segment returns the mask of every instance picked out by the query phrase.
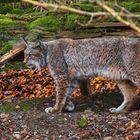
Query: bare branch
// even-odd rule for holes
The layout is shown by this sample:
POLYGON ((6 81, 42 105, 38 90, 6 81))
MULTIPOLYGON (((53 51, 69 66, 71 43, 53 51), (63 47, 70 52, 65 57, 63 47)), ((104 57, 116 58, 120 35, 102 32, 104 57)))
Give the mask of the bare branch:
POLYGON ((108 15, 109 17, 110 14, 106 12, 96 12, 92 13, 94 12, 89 12, 80 10, 66 6, 62 5, 59 5, 47 3, 41 3, 36 1, 30 0, 22 0, 23 2, 27 2, 32 4, 38 6, 45 8, 54 8, 56 10, 60 10, 72 12, 83 15, 94 16, 107 16, 108 15))
POLYGON ((101 0, 96 0, 96 3, 101 7, 107 11, 119 21, 128 26, 135 30, 138 34, 140 37, 140 29, 135 23, 131 21, 131 22, 126 20, 122 18, 120 14, 110 7, 105 4, 106 3, 99 1, 101 0))
MULTIPOLYGON (((43 3, 31 0, 20 0, 24 2, 25 2, 38 6, 45 8, 53 8, 56 12, 56 10, 60 10, 72 12, 82 15, 93 16, 93 17, 104 16, 112 16, 110 13, 106 12, 90 12, 84 11, 77 9, 62 5, 59 5, 47 3, 43 3)), ((140 18, 140 15, 133 15, 123 14, 120 16, 125 17, 131 17, 140 18)))

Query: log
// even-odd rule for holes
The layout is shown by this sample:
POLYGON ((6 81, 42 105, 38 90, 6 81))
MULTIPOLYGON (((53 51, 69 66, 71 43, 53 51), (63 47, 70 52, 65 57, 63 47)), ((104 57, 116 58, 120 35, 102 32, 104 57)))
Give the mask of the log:
POLYGON ((4 64, 8 61, 12 59, 20 53, 25 50, 26 46, 25 43, 22 42, 18 44, 17 43, 16 47, 15 47, 11 50, 2 56, 0 58, 0 64, 4 64))

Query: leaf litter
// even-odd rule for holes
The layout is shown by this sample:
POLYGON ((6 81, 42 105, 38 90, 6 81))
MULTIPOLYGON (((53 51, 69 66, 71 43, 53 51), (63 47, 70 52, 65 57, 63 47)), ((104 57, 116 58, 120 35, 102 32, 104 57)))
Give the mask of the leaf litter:
POLYGON ((100 77, 90 79, 91 87, 93 94, 93 98, 91 97, 85 97, 80 94, 80 90, 75 91, 73 95, 73 99, 77 104, 76 109, 73 113, 64 112, 57 114, 53 114, 49 115, 44 113, 45 106, 49 106, 54 104, 54 100, 52 99, 52 95, 55 95, 55 84, 53 79, 49 73, 47 67, 39 70, 30 70, 30 69, 18 71, 14 71, 12 70, 8 72, 0 74, 0 97, 1 101, 0 105, 2 105, 5 100, 11 104, 8 99, 13 97, 17 100, 23 100, 28 99, 34 101, 39 97, 39 102, 30 110, 26 112, 20 110, 20 105, 15 105, 19 112, 0 113, 0 139, 5 140, 13 139, 36 140, 60 140, 69 140, 78 139, 87 140, 91 139, 100 140, 140 140, 140 111, 133 111, 125 113, 117 114, 113 114, 107 111, 110 106, 118 105, 122 101, 121 96, 118 95, 119 91, 114 81, 110 80, 100 77), (111 102, 109 107, 105 105, 109 103, 106 96, 111 95, 116 99, 111 102), (112 93, 117 93, 114 97, 112 93), (105 100, 108 103, 104 104, 105 100), (88 108, 92 106, 93 109, 88 108), (96 96, 95 93, 99 93, 96 96), (49 96, 51 98, 45 98, 49 96), (84 104, 88 104, 88 106, 84 104), (44 99, 45 101, 41 100, 44 99))

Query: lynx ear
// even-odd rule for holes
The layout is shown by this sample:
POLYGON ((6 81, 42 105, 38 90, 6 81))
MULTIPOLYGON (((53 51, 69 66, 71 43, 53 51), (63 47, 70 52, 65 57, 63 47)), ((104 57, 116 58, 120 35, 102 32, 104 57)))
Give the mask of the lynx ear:
POLYGON ((42 51, 44 52, 45 48, 44 49, 44 44, 41 42, 43 41, 37 40, 34 46, 34 48, 38 48, 42 51))
POLYGON ((29 46, 29 44, 25 38, 23 37, 21 38, 27 47, 29 46))
POLYGON ((35 43, 34 47, 37 48, 35 47, 40 47, 42 44, 43 43, 39 40, 38 39, 35 43))

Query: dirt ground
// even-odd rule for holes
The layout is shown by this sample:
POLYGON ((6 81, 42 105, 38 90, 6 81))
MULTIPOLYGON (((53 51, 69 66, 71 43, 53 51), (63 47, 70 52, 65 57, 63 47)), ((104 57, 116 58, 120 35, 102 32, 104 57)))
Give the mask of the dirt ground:
POLYGON ((44 109, 49 106, 53 106, 55 97, 41 98, 27 99, 22 100, 17 98, 12 98, 1 100, 0 107, 10 105, 15 105, 16 110, 11 112, 0 112, 0 140, 18 140, 16 139, 23 140, 140 140, 140 110, 128 112, 127 113, 115 114, 110 113, 108 110, 111 107, 117 107, 122 101, 122 96, 118 93, 99 93, 93 96, 85 96, 73 97, 73 101, 76 105, 76 109, 73 113, 63 111, 62 113, 49 115, 44 112, 44 109), (27 104, 31 107, 24 110, 22 104, 27 104), (83 125, 82 122, 82 118, 86 118, 86 120, 83 119, 83 125))
POLYGON ((125 113, 117 114, 113 114, 108 111, 110 107, 116 107, 120 105, 123 100, 122 96, 116 85, 114 81, 105 79, 100 77, 95 78, 91 79, 91 87, 93 94, 89 96, 81 96, 78 89, 72 97, 73 102, 75 103, 76 107, 75 111, 69 112, 64 111, 58 114, 46 114, 44 110, 46 107, 53 106, 55 101, 55 86, 54 82, 47 69, 44 69, 38 70, 31 70, 11 71, 4 73, 0 73, 0 140, 140 140, 140 102, 138 102, 138 108, 133 108, 133 111, 125 113))

